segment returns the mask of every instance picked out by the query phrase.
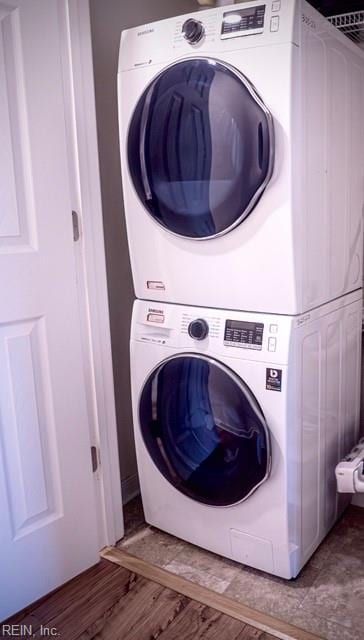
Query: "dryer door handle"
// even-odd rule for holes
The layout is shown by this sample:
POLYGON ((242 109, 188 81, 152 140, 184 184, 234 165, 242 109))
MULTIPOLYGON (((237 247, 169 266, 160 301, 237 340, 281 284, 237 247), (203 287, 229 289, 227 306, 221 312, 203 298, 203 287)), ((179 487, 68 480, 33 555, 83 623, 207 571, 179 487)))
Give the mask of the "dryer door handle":
POLYGON ((147 94, 143 107, 141 119, 141 123, 139 152, 140 158, 140 163, 142 182, 146 200, 151 201, 153 197, 149 180, 147 168, 146 163, 145 148, 146 132, 149 113, 150 104, 153 91, 154 87, 154 84, 152 84, 147 94))

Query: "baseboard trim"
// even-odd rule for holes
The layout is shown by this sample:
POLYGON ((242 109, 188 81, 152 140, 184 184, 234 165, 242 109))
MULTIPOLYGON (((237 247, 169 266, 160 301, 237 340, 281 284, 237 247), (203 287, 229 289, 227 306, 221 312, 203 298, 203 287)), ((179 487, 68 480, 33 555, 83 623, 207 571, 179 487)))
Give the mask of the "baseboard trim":
POLYGON ((126 478, 121 482, 122 492, 122 499, 123 505, 125 505, 140 493, 139 479, 137 474, 133 474, 133 475, 126 478))
POLYGON ((212 608, 283 640, 322 640, 320 637, 262 612, 260 612, 200 585, 153 565, 122 550, 114 547, 107 547, 100 552, 102 557, 130 571, 138 574, 165 587, 169 588, 207 606, 212 608))

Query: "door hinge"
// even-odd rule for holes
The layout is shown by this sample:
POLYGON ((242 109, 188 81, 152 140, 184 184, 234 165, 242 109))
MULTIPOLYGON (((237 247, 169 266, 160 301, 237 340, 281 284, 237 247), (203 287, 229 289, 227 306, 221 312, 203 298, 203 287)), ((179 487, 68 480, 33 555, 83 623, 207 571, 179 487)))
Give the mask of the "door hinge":
POLYGON ((92 469, 93 473, 97 471, 99 464, 99 460, 98 451, 96 446, 91 446, 91 455, 92 469))
POLYGON ((76 243, 79 240, 80 236, 79 219, 79 217, 76 211, 72 210, 72 218, 73 234, 73 238, 76 243))

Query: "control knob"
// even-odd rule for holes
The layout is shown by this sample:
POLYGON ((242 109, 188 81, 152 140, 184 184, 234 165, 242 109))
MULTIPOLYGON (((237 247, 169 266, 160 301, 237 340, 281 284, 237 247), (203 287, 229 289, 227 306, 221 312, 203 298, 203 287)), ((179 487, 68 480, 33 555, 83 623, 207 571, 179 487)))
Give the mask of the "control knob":
POLYGON ((182 30, 183 35, 186 40, 191 44, 195 44, 199 42, 202 38, 204 34, 204 27, 202 23, 198 20, 190 18, 183 23, 182 30))
POLYGON ((188 328, 188 332, 191 337, 196 340, 202 340, 207 337, 209 331, 209 327, 207 322, 203 319, 197 319, 190 322, 188 328))

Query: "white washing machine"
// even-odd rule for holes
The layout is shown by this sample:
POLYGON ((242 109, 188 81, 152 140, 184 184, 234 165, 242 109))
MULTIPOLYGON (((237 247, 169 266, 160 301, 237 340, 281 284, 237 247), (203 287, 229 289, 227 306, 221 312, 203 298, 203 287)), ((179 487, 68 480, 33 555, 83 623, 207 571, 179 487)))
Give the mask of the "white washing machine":
POLYGON ((118 80, 121 160, 127 227, 135 291, 138 298, 214 307, 294 314, 304 312, 361 286, 362 258, 362 221, 364 178, 364 148, 362 130, 364 106, 364 53, 304 1, 284 0, 264 2, 260 0, 197 12, 124 31, 121 39, 118 80))
POLYGON ((347 503, 347 496, 336 493, 335 465, 357 441, 359 421, 362 293, 355 292, 297 317, 229 311, 141 301, 135 301, 131 334, 131 377, 135 438, 142 499, 147 522, 178 537, 234 560, 286 578, 295 577, 331 527, 347 503))

